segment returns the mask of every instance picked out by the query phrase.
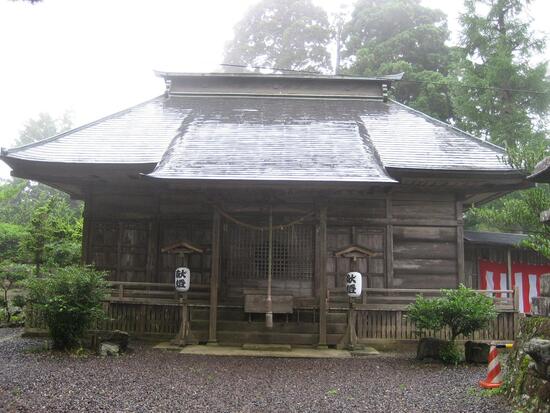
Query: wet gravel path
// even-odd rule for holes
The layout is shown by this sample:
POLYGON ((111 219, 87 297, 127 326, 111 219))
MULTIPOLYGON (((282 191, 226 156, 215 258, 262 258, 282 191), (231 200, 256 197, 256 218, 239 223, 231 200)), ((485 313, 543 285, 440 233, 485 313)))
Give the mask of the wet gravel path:
POLYGON ((93 356, 81 358, 35 350, 43 345, 41 340, 20 338, 20 329, 0 329, 0 411, 47 412, 99 411, 120 412, 175 412, 179 411, 208 412, 332 412, 346 411, 383 412, 513 412, 500 396, 482 396, 477 389, 477 382, 485 373, 484 367, 470 367, 446 368, 436 364, 419 363, 411 360, 411 355, 385 355, 373 358, 335 360, 240 358, 189 356, 155 350, 145 346, 137 346, 134 353, 115 358, 104 358, 93 356))

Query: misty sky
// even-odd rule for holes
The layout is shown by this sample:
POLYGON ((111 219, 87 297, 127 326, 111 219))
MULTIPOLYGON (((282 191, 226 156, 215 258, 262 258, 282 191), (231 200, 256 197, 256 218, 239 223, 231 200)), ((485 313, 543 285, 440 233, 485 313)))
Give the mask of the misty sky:
MULTIPOLYGON (((11 147, 25 121, 41 112, 47 112, 57 117, 67 110, 72 111, 75 125, 91 121, 159 95, 164 91, 163 81, 153 75, 152 69, 189 72, 217 70, 222 62, 225 42, 232 37, 233 27, 256 0, 46 0, 34 5, 22 1, 0 0, 0 54, 2 61, 0 68, 0 147, 11 147)), ((534 28, 542 35, 548 28, 547 20, 550 15, 550 0, 535 0, 527 12, 535 19, 534 28)), ((462 2, 458 0, 423 0, 424 5, 442 8, 449 16, 449 26, 454 31, 458 30, 457 18, 462 2)), ((329 12, 338 11, 341 3, 349 4, 353 1, 313 0, 329 12)), ((0 162, 0 177, 7 177, 10 169, 0 162)), ((549 50, 544 58, 550 58, 549 50)))

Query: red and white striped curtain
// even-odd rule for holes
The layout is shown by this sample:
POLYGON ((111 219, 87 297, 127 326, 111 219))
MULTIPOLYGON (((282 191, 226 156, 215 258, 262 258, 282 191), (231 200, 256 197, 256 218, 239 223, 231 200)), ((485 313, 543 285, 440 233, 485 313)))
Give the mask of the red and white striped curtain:
POLYGON ((507 284, 507 266, 506 264, 483 260, 479 260, 480 290, 502 290, 513 289, 517 286, 519 290, 520 299, 519 300, 519 311, 523 313, 531 313, 531 298, 540 295, 540 276, 546 273, 550 273, 550 265, 541 265, 512 263, 512 285, 510 289, 507 284))

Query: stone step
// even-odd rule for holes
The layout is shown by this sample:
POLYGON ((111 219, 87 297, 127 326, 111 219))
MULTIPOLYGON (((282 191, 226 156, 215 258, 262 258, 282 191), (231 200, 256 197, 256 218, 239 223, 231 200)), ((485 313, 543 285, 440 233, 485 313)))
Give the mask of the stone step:
MULTIPOLYGON (((271 329, 267 328, 264 322, 232 321, 218 320, 217 325, 218 331, 223 331, 264 332, 268 333, 272 332, 277 333, 301 333, 316 334, 319 330, 319 323, 298 323, 294 322, 284 323, 274 323, 273 328, 271 329)), ((332 334, 342 334, 346 331, 347 324, 337 323, 327 323, 327 333, 332 334)), ((209 322, 205 320, 193 320, 191 323, 191 327, 192 331, 199 330, 208 330, 209 322)))
POLYGON ((292 349, 291 345, 285 344, 260 344, 250 343, 246 343, 242 345, 242 349, 248 350, 259 351, 286 351, 290 352, 292 349))
MULTIPOLYGON (((268 332, 250 332, 224 331, 218 330, 217 335, 217 339, 220 344, 227 345, 240 346, 245 343, 262 344, 278 344, 293 345, 316 346, 319 341, 318 333, 290 333, 268 332)), ((208 330, 192 331, 194 337, 198 343, 206 343, 208 340, 208 330)), ((327 345, 334 345, 338 344, 342 338, 342 334, 327 334, 327 345)))

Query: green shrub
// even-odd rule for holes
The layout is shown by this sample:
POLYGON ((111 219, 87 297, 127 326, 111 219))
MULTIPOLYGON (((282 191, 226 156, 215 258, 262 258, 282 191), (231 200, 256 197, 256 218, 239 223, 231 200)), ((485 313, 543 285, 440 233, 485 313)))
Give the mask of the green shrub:
POLYGON ((0 265, 0 289, 2 292, 2 298, 0 302, 4 310, 6 320, 9 324, 11 318, 10 303, 8 297, 8 292, 13 289, 21 286, 30 273, 30 267, 24 264, 20 264, 9 261, 3 261, 0 265))
POLYGON ((21 225, 13 224, 4 222, 0 222, 0 259, 5 260, 18 260, 20 257, 20 246, 22 241, 28 234, 25 227, 21 225))
POLYGON ((462 359, 462 354, 454 341, 446 343, 440 350, 439 355, 440 359, 446 364, 458 365, 462 359))
POLYGON ((26 300, 25 296, 21 295, 15 295, 17 296, 13 296, 11 300, 11 304, 14 306, 22 308, 25 306, 26 300))
POLYGON ((78 347, 85 332, 95 321, 103 317, 101 304, 106 294, 106 288, 105 273, 87 267, 71 266, 57 269, 43 277, 35 277, 28 282, 29 294, 28 301, 42 313, 52 339, 54 348, 65 350, 78 347))
POLYGON ((492 298, 468 288, 461 284, 458 289, 442 290, 442 297, 431 299, 426 299, 422 296, 418 296, 416 302, 412 304, 408 307, 408 318, 412 320, 418 329, 423 330, 440 330, 445 327, 449 327, 451 334, 451 342, 454 342, 457 336, 462 335, 467 336, 478 330, 487 326, 490 322, 496 318, 497 314, 492 298))
POLYGON ((24 316, 23 314, 19 314, 17 315, 12 315, 11 318, 9 325, 10 326, 14 327, 16 326, 20 326, 24 325, 24 316))

